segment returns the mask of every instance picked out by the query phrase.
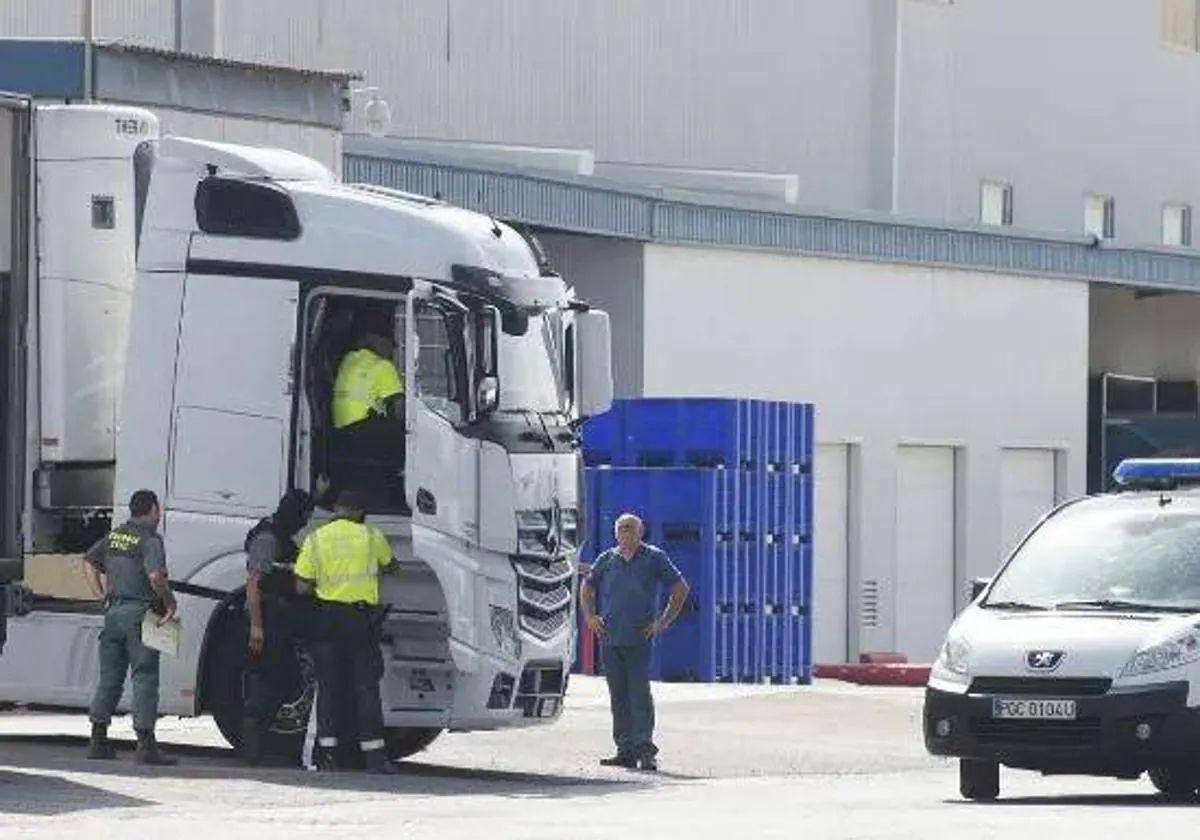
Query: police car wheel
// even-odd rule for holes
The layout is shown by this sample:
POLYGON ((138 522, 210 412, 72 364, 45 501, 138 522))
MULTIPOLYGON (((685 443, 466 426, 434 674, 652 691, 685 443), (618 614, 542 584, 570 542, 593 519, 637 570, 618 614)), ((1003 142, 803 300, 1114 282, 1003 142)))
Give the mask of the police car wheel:
POLYGON ((385 732, 385 742, 388 755, 391 760, 399 760, 417 753, 425 749, 440 735, 442 730, 433 728, 387 728, 385 732))
POLYGON ((1200 785, 1200 773, 1196 768, 1184 767, 1162 767, 1149 770, 1149 778, 1154 787, 1167 799, 1173 801, 1182 801, 1197 799, 1197 790, 1200 785))
POLYGON ((988 801, 996 799, 999 794, 999 763, 992 761, 960 759, 959 768, 959 779, 960 793, 965 799, 979 801, 988 801))

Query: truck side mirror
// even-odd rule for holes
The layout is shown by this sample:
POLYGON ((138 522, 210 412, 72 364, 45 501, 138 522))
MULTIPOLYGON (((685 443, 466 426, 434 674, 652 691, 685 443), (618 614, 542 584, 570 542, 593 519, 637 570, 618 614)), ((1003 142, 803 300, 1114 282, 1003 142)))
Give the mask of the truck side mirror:
POLYGON ((972 579, 970 583, 970 601, 975 601, 979 596, 988 586, 991 582, 992 578, 983 577, 972 579))
POLYGON ((579 417, 583 419, 601 414, 609 410, 613 401, 613 386, 611 362, 611 344, 610 323, 608 313, 593 309, 575 314, 573 329, 575 350, 573 387, 574 404, 579 417))
POLYGON ((475 333, 476 341, 475 354, 475 417, 483 417, 495 411, 499 402, 499 382, 497 369, 498 349, 498 337, 500 332, 502 317, 499 309, 493 306, 485 306, 475 313, 476 328, 475 333))

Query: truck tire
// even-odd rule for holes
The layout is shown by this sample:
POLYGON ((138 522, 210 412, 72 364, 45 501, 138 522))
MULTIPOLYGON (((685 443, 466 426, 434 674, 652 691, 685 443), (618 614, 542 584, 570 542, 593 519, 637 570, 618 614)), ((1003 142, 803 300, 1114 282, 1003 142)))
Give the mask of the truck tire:
POLYGON ((417 753, 425 749, 441 734, 442 730, 434 728, 387 728, 385 732, 385 740, 388 757, 392 760, 399 760, 417 753))
POLYGON ((988 801, 995 800, 999 794, 999 762, 992 761, 965 759, 960 759, 959 768, 959 779, 960 793, 965 799, 979 801, 988 801))
POLYGON ((1149 778, 1154 787, 1166 798, 1171 801, 1183 801, 1195 799, 1197 795, 1197 789, 1200 785, 1200 771, 1192 767, 1168 766, 1149 770, 1149 778))
MULTIPOLYGON (((236 749, 241 750, 243 719, 243 673, 246 662, 246 645, 244 608, 241 604, 226 603, 219 609, 212 632, 206 665, 205 702, 224 738, 236 749)), ((284 701, 270 725, 263 743, 264 759, 270 762, 298 763, 314 695, 315 671, 311 658, 301 647, 295 647, 295 665, 286 675, 287 684, 281 690, 284 701)))

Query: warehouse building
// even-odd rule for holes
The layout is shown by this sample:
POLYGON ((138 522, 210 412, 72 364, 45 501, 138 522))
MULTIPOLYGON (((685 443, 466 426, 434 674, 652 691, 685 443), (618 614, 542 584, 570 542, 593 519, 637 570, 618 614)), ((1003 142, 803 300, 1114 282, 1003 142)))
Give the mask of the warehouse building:
POLYGON ((1108 374, 1137 369, 1159 383, 1160 403, 1142 405, 1147 381, 1109 382, 1117 429, 1164 416, 1197 431, 1195 385, 1200 337, 1190 326, 1200 314, 1200 256, 1171 249, 1124 249, 1081 236, 1056 238, 898 221, 894 217, 808 214, 780 205, 723 202, 629 188, 590 177, 530 173, 528 166, 502 171, 492 150, 487 167, 446 159, 395 160, 353 151, 381 145, 347 140, 346 177, 426 193, 535 225, 555 263, 586 297, 607 308, 614 316, 614 361, 618 392, 626 395, 751 397, 812 402, 817 406, 815 641, 817 661, 836 661, 869 650, 897 650, 924 661, 933 656, 954 613, 965 604, 970 578, 990 575, 1031 526, 1053 505, 1087 490, 1089 385, 1108 374), (1167 382, 1174 387, 1175 406, 1161 403, 1167 382))
MULTIPOLYGON (((1200 257, 1192 248, 1192 208, 1200 197, 1187 140, 1200 130, 1200 110, 1191 104, 1196 70, 1196 0, 1140 4, 1003 0, 713 0, 653 3, 584 0, 396 3, 383 0, 116 0, 96 6, 100 56, 132 56, 161 70, 198 64, 219 71, 276 73, 313 96, 314 110, 275 119, 271 96, 220 97, 216 110, 156 95, 169 131, 296 148, 343 169, 346 178, 429 194, 535 227, 564 276, 614 316, 617 391, 625 396, 728 396, 810 401, 817 405, 816 660, 837 661, 868 650, 895 650, 928 661, 974 576, 991 574, 1032 523, 1056 502, 1100 486, 1113 457, 1159 450, 1185 451, 1197 443, 1200 257), (364 95, 390 102, 391 122, 368 138, 364 95), (334 97, 348 101, 345 136, 328 108, 334 97), (249 100, 259 114, 223 113, 249 100), (362 86, 329 68, 361 72, 362 86)), ((12 3, 0 17, 0 34, 66 38, 85 24, 77 0, 12 3)), ((142 103, 155 74, 109 76, 96 61, 97 98, 142 103), (105 78, 128 82, 112 93, 105 78)))

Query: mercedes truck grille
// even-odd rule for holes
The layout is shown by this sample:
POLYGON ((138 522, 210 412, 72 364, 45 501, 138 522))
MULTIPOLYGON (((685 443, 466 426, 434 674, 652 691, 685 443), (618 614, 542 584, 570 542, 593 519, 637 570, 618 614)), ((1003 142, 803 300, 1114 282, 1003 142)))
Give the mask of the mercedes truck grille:
POLYGON ((512 561, 517 575, 519 621, 522 629, 541 639, 547 639, 556 634, 569 623, 573 596, 572 581, 572 566, 567 560, 561 558, 547 563, 517 557, 512 561))
POLYGON ((575 550, 579 544, 580 523, 577 508, 553 508, 521 510, 516 512, 518 554, 522 556, 550 559, 575 550))

